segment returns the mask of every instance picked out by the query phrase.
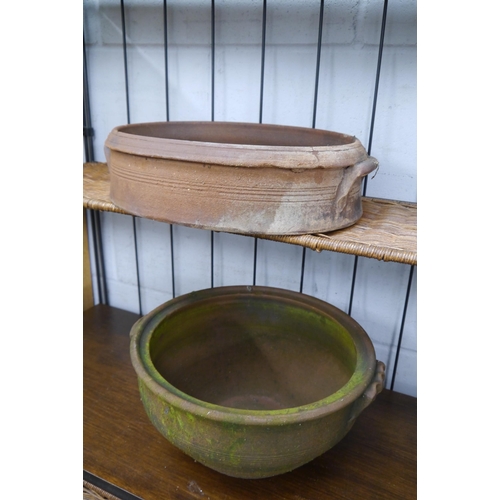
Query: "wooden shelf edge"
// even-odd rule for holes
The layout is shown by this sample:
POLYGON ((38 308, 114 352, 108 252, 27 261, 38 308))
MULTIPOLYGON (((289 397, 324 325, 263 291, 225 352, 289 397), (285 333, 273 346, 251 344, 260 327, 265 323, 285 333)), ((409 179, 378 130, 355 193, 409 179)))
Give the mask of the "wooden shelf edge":
MULTIPOLYGON (((296 235, 292 236, 286 235, 273 236, 267 235, 254 235, 259 238, 302 246, 319 252, 324 250, 343 253, 385 261, 413 265, 417 265, 417 204, 406 202, 365 197, 363 201, 363 216, 356 224, 348 228, 324 234, 296 235)), ((113 204, 109 198, 110 185, 108 169, 106 163, 85 163, 83 169, 83 206, 87 209, 133 215, 113 204)))

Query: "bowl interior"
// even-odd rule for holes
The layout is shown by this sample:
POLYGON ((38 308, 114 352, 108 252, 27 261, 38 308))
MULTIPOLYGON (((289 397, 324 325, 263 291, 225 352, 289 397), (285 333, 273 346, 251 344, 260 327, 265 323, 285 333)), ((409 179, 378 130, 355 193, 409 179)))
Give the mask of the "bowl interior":
POLYGON ((120 132, 136 135, 164 139, 170 139, 225 144, 232 144, 266 146, 290 146, 301 147, 346 145, 354 143, 355 138, 349 135, 317 129, 309 129, 300 127, 280 126, 261 124, 220 122, 159 122, 155 123, 131 124, 120 128, 120 132))
POLYGON ((184 307, 167 316, 155 327, 148 345, 149 353, 154 366, 163 378, 177 389, 202 401, 227 407, 251 410, 279 410, 309 404, 330 396, 347 383, 356 369, 357 355, 356 347, 349 333, 339 322, 317 310, 306 307, 296 301, 271 300, 254 296, 238 298, 219 298, 184 307))

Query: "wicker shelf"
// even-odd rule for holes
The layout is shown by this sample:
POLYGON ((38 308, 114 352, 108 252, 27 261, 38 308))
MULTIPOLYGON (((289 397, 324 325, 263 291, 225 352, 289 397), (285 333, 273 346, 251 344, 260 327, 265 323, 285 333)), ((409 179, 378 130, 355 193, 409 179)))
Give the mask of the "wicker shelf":
MULTIPOLYGON (((363 216, 355 225, 348 228, 324 234, 289 236, 271 236, 263 235, 258 238, 284 242, 310 248, 317 251, 325 250, 346 253, 386 261, 413 265, 417 265, 417 204, 397 201, 364 197, 363 202, 363 216)), ((83 169, 83 208, 127 214, 127 212, 114 205, 109 198, 110 183, 108 169, 106 163, 85 163, 83 169)))
POLYGON ((179 498, 241 499, 296 498, 323 500, 334 498, 379 499, 416 499, 417 461, 416 457, 417 429, 417 399, 385 389, 360 416, 349 434, 331 450, 309 463, 289 473, 266 479, 252 480, 232 478, 218 473, 196 462, 173 446, 157 432, 147 417, 140 399, 136 375, 130 362, 129 351, 129 330, 139 315, 104 305, 97 305, 84 313, 83 332, 84 443, 83 456, 85 486, 105 498, 157 500, 179 498))

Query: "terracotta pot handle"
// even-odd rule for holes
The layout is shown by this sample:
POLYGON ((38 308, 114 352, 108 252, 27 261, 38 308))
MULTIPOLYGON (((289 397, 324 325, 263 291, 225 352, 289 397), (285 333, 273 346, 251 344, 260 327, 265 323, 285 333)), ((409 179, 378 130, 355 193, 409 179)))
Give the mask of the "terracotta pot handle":
POLYGON ((350 428, 361 413, 368 406, 375 400, 377 395, 382 391, 385 380, 385 372, 386 368, 384 363, 380 361, 377 361, 374 376, 362 395, 353 404, 350 417, 348 423, 348 428, 350 428))
POLYGON ((356 174, 357 178, 363 177, 367 175, 378 167, 379 163, 374 157, 368 156, 364 161, 359 162, 352 167, 356 174))
POLYGON ((348 196, 355 181, 367 175, 378 167, 379 161, 369 155, 367 158, 351 166, 344 169, 343 177, 337 189, 337 192, 335 198, 335 202, 338 208, 339 213, 343 211, 346 205, 348 196))

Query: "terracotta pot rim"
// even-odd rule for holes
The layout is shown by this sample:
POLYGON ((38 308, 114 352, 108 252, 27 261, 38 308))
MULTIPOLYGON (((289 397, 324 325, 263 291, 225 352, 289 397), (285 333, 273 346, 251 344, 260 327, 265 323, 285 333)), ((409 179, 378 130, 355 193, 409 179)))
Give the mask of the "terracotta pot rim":
POLYGON ((375 351, 372 342, 362 327, 344 312, 332 305, 319 299, 297 292, 278 288, 259 286, 228 286, 202 290, 180 296, 159 306, 136 322, 131 331, 130 353, 132 364, 140 381, 163 400, 177 408, 206 419, 228 423, 272 426, 310 421, 335 412, 348 406, 361 396, 371 381, 375 373, 376 365, 375 351), (170 314, 189 306, 194 301, 203 301, 222 295, 241 296, 250 294, 264 295, 283 298, 303 306, 304 304, 330 316, 347 329, 358 351, 356 368, 348 382, 336 392, 318 401, 305 405, 279 410, 249 410, 226 407, 206 402, 193 397, 181 391, 165 380, 155 368, 149 356, 149 350, 144 348, 152 334, 154 327, 170 314))
POLYGON ((189 162, 199 162, 210 164, 235 167, 273 167, 291 169, 334 168, 344 168, 364 160, 367 156, 365 148, 355 136, 327 130, 283 125, 219 121, 171 121, 167 122, 146 122, 117 126, 110 133, 105 142, 105 148, 132 155, 189 162), (278 132, 285 135, 297 133, 309 135, 317 141, 319 137, 331 137, 333 141, 342 141, 342 144, 309 145, 261 144, 193 140, 187 139, 189 132, 182 137, 171 138, 128 132, 130 130, 159 128, 161 127, 172 128, 176 127, 214 129, 228 127, 240 129, 240 133, 254 131, 278 132))

